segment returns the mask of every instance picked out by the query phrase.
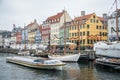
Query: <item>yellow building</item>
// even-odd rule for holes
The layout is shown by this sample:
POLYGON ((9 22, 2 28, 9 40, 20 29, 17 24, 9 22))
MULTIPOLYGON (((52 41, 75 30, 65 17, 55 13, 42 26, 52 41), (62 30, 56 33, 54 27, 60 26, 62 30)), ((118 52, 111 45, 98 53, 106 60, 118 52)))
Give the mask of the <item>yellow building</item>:
POLYGON ((28 31, 28 40, 29 44, 34 44, 35 42, 35 38, 36 32, 39 26, 36 21, 37 20, 33 20, 35 21, 27 25, 28 31))
POLYGON ((69 41, 71 42, 78 43, 78 39, 79 37, 80 39, 80 46, 93 47, 93 44, 98 41, 107 41, 107 24, 106 19, 102 17, 98 17, 95 13, 91 13, 93 14, 83 15, 79 17, 75 17, 74 19, 69 26, 70 26, 69 29, 69 41), (79 34, 80 36, 78 37, 78 32, 80 32, 79 34))

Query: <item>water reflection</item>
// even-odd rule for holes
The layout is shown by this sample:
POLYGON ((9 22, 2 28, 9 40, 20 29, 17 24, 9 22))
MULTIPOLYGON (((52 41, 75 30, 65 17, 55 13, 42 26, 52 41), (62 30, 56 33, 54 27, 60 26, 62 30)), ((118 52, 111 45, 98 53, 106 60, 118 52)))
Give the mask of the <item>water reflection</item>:
POLYGON ((0 80, 119 80, 120 78, 120 73, 118 72, 111 71, 107 71, 107 70, 103 68, 103 69, 99 67, 96 67, 93 62, 85 62, 85 61, 77 63, 67 63, 65 70, 61 71, 53 70, 45 70, 33 69, 26 67, 22 66, 9 63, 6 63, 5 57, 6 58, 8 56, 13 56, 15 55, 5 53, 4 55, 4 53, 0 53, 0 80))

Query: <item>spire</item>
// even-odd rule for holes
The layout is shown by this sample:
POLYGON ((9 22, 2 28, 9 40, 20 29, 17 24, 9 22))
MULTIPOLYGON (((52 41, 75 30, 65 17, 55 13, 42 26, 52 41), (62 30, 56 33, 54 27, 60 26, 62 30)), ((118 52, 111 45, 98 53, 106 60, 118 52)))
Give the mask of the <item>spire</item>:
POLYGON ((35 24, 37 22, 35 18, 34 21, 35 24))
POLYGON ((16 27, 14 23, 13 26, 14 29, 16 27))

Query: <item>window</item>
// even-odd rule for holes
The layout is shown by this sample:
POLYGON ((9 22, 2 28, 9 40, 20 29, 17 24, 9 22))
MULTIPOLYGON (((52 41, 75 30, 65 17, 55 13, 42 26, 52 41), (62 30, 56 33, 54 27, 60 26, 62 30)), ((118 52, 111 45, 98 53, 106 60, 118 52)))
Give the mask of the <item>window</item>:
POLYGON ((96 29, 98 29, 98 25, 97 24, 96 29))
POLYGON ((72 33, 72 36, 74 36, 74 33, 72 33))
POLYGON ((83 37, 85 34, 85 32, 83 32, 83 37))
POLYGON ((87 44, 89 44, 89 39, 87 39, 87 44))
POLYGON ((111 21, 111 24, 114 24, 114 21, 111 21))
POLYGON ((85 40, 83 40, 83 44, 85 44, 85 40))
POLYGON ((88 30, 89 29, 89 25, 87 25, 88 30))
POLYGON ((96 23, 98 23, 98 20, 96 20, 96 23))
POLYGON ((100 25, 100 29, 103 29, 101 27, 100 25))
POLYGON ((76 30, 76 26, 74 26, 74 30, 76 30))
POLYGON ((92 23, 92 19, 90 19, 91 24, 92 23))
POLYGON ((82 36, 82 32, 80 32, 80 36, 82 36))
POLYGON ((81 24, 80 29, 82 29, 82 25, 81 24))
POLYGON ((90 31, 87 31, 87 35, 88 37, 90 33, 88 32, 90 31))
POLYGON ((76 32, 75 35, 76 37, 76 32))

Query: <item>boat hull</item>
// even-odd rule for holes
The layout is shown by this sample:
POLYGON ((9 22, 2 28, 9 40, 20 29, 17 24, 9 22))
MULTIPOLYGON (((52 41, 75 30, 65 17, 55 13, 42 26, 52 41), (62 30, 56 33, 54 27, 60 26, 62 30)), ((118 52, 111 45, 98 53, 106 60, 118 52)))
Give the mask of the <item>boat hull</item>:
POLYGON ((114 49, 108 48, 96 48, 96 55, 99 55, 111 57, 115 57, 120 58, 120 49, 116 49, 112 48, 114 49))
POLYGON ((96 59, 96 64, 99 65, 110 67, 116 69, 116 70, 120 70, 120 63, 114 62, 106 61, 102 59, 98 59, 100 58, 96 59))
POLYGON ((29 61, 22 60, 11 57, 10 57, 6 59, 6 63, 7 62, 18 64, 24 66, 30 67, 31 68, 44 69, 52 69, 59 70, 63 70, 63 66, 67 64, 64 63, 60 64, 56 64, 50 65, 44 64, 36 63, 29 61))
POLYGON ((79 60, 80 56, 80 54, 73 54, 67 55, 69 54, 65 55, 61 55, 63 56, 57 55, 49 55, 47 56, 51 59, 60 60, 66 62, 77 62, 79 60))

